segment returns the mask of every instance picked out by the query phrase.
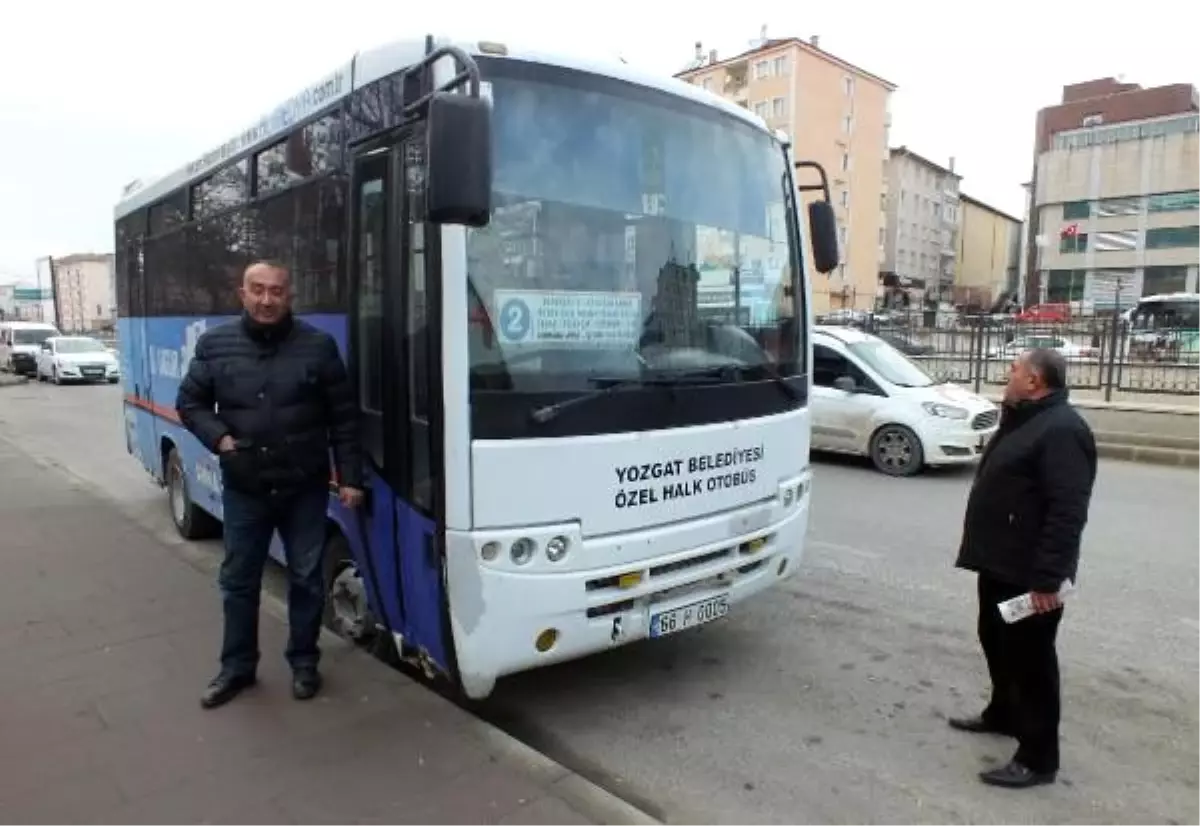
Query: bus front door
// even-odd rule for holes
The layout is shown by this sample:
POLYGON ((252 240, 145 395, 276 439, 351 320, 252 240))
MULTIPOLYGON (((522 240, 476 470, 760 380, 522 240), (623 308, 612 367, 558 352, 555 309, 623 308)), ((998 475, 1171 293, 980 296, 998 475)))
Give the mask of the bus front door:
POLYGON ((426 232, 419 189, 423 155, 419 132, 405 131, 359 148, 354 159, 351 196, 353 248, 351 257, 350 362, 358 390, 369 490, 365 518, 368 548, 357 548, 360 568, 374 608, 388 627, 402 637, 407 654, 418 654, 425 665, 452 678, 453 666, 444 586, 441 532, 438 518, 441 490, 438 370, 429 367, 440 363, 440 326, 436 306, 438 279, 425 277, 437 265, 436 232, 426 232))

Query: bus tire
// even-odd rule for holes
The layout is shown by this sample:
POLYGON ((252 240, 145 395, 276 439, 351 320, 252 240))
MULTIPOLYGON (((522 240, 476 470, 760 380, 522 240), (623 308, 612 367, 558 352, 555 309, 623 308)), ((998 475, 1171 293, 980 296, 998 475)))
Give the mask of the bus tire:
POLYGON ((220 531, 220 523, 213 516, 202 509, 191 500, 182 460, 177 448, 171 447, 167 456, 165 478, 172 520, 182 538, 189 540, 195 540, 215 537, 220 531))
POLYGON ((327 537, 324 554, 324 574, 326 593, 323 621, 324 626, 337 635, 357 645, 368 646, 377 634, 377 621, 369 606, 365 581, 350 550, 349 543, 339 530, 332 529, 327 537))

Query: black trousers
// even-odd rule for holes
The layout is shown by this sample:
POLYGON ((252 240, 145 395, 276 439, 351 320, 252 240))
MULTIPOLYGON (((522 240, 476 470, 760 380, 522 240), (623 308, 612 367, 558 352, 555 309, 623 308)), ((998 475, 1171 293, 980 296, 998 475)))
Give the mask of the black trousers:
POLYGON ((1014 586, 981 574, 978 579, 979 612, 978 633, 992 682, 992 699, 983 713, 984 719, 995 727, 1016 737, 1019 744, 1014 759, 1035 772, 1053 773, 1059 770, 1059 727, 1061 706, 1059 670, 1055 644, 1063 609, 1031 616, 1011 624, 1005 623, 996 606, 1001 602, 1026 592, 1026 588, 1014 586))

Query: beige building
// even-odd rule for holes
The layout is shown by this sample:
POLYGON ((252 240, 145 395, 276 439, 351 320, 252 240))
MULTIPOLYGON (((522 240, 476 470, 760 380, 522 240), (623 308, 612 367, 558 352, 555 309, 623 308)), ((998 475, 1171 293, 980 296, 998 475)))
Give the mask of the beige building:
POLYGON ((962 177, 954 171, 954 158, 944 167, 902 146, 889 151, 886 197, 886 230, 884 234, 884 260, 881 269, 886 281, 890 274, 913 296, 919 295, 929 299, 951 301, 955 274, 955 262, 958 252, 959 188, 962 177))
POLYGON ((954 275, 954 301, 956 305, 986 311, 1007 295, 1015 293, 1022 224, 1020 220, 965 194, 959 196, 958 227, 958 244, 954 275))
MULTIPOLYGON (((746 52, 724 59, 696 43, 696 55, 689 67, 678 76, 756 112, 773 128, 783 131, 792 140, 794 159, 819 161, 828 173, 842 248, 842 265, 830 277, 817 276, 813 286, 815 313, 838 307, 874 308, 878 276, 883 254, 884 214, 882 201, 890 122, 889 99, 896 86, 821 49, 816 36, 807 41, 796 38, 768 39, 764 31, 757 45, 746 52)), ((811 172, 800 170, 806 181, 811 172)))
POLYGON ((1200 268, 1200 192, 1196 189, 1200 172, 1200 114, 1184 114, 1108 125, 1100 124, 1056 133, 1052 148, 1038 158, 1035 205, 1042 230, 1037 256, 1041 302, 1082 302, 1084 309, 1111 310, 1118 301, 1125 308, 1144 295, 1197 289, 1197 275, 1200 268))
POLYGON ((59 327, 63 332, 87 332, 111 327, 115 323, 116 305, 113 255, 84 253, 70 255, 53 259, 53 273, 56 309, 59 327))

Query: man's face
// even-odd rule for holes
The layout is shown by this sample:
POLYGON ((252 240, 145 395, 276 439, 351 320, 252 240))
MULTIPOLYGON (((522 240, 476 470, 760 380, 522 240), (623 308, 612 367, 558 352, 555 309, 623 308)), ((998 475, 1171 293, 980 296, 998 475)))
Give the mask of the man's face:
POLYGON ((289 313, 291 302, 290 279, 286 270, 262 264, 250 266, 246 271, 239 292, 244 308, 253 320, 263 324, 273 324, 278 322, 289 313))
POLYGON ((1033 398, 1038 394, 1040 386, 1040 378, 1030 365, 1027 353, 1022 353, 1011 363, 1009 377, 1004 392, 1004 402, 1013 403, 1033 398))

